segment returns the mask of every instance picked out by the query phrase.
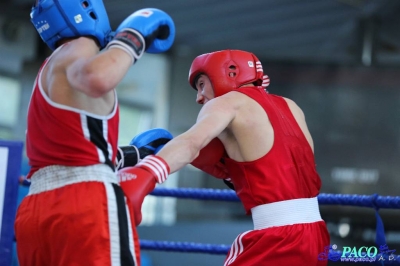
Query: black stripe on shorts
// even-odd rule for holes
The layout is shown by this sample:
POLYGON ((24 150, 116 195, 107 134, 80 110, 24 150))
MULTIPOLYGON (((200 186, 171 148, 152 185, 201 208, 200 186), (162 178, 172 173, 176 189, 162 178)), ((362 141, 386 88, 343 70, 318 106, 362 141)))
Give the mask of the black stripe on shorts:
POLYGON ((134 261, 133 256, 130 250, 129 239, 129 230, 128 226, 132 226, 128 222, 128 216, 126 208, 125 200, 125 196, 120 186, 116 184, 112 184, 116 196, 118 215, 119 230, 120 238, 121 261, 121 265, 126 266, 136 266, 134 261))

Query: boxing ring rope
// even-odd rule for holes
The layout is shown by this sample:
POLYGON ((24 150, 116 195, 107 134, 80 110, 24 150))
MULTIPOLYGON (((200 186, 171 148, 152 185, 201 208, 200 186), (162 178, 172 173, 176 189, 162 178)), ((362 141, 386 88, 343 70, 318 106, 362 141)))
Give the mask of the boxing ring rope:
MULTIPOLYGON (((322 193, 317 196, 319 204, 324 205, 336 205, 374 208, 377 222, 376 242, 380 245, 386 244, 383 224, 378 212, 379 209, 400 209, 400 196, 381 196, 377 194, 368 195, 346 194, 334 194, 322 193)), ((149 195, 165 197, 174 197, 182 199, 208 200, 227 201, 236 202, 240 201, 235 192, 229 189, 215 189, 193 188, 157 188, 149 195)), ((185 252, 196 252, 212 254, 226 255, 230 248, 228 245, 204 244, 185 242, 153 241, 146 240, 140 240, 141 249, 166 251, 185 252)), ((340 250, 329 250, 329 258, 339 258, 342 253, 340 250)), ((400 265, 400 258, 396 260, 386 260, 384 264, 400 265)), ((388 255, 383 257, 387 259, 388 255)))
MULTIPOLYGON (((378 209, 400 209, 400 196, 381 196, 377 194, 368 195, 348 194, 338 194, 320 193, 317 198, 320 205, 340 205, 347 206, 368 207, 378 209)), ((229 189, 218 189, 196 188, 156 188, 149 194, 154 196, 171 197, 186 199, 206 200, 229 201, 237 202, 240 201, 235 192, 229 189)), ((30 182, 24 179, 20 181, 23 186, 29 186, 30 182)))
MULTIPOLYGON (((385 245, 386 243, 383 223, 378 212, 381 209, 400 209, 400 196, 381 196, 377 194, 368 195, 346 194, 336 194, 320 193, 317 198, 320 205, 338 205, 347 206, 366 207, 375 209, 375 214, 377 222, 376 229, 376 243, 379 245, 385 245)), ((149 195, 164 197, 173 197, 183 199, 208 200, 238 202, 240 201, 236 194, 233 190, 227 189, 188 188, 155 188, 149 195)), ((141 249, 146 250, 160 251, 179 252, 204 253, 218 255, 227 255, 231 245, 205 244, 190 242, 156 241, 141 239, 140 242, 141 249)), ((342 251, 329 249, 329 260, 336 261, 340 258, 342 251)), ((386 254, 382 257, 387 258, 383 265, 400 265, 400 256, 397 256, 397 259, 391 261, 387 259, 389 255, 386 254)), ((30 182, 24 179, 21 184, 25 186, 29 186, 30 182)))
MULTIPOLYGON (((377 194, 369 195, 345 194, 332 194, 322 193, 318 195, 318 202, 322 205, 340 205, 364 207, 395 209, 400 209, 400 196, 381 196, 377 194)), ((235 192, 228 189, 213 189, 191 188, 157 188, 149 195, 181 198, 188 199, 211 200, 236 201, 240 201, 235 192)))

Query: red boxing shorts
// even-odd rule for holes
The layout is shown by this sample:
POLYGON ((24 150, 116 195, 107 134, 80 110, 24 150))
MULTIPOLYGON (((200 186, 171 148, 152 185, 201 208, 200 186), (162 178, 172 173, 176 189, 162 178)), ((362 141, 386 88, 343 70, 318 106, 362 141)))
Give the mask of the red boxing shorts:
POLYGON ((49 266, 83 265, 87 266, 122 265, 136 266, 140 265, 140 248, 136 230, 133 222, 133 213, 127 206, 123 192, 118 184, 116 175, 108 165, 98 165, 79 167, 51 166, 38 170, 31 178, 31 184, 29 193, 23 200, 18 208, 15 224, 15 230, 19 265, 24 266, 32 265, 49 266))
POLYGON ((301 199, 291 200, 261 205, 252 209, 252 214, 254 226, 254 230, 247 231, 239 235, 235 240, 225 260, 224 266, 255 265, 253 266, 274 265, 318 266, 325 266, 328 262, 327 260, 323 261, 318 259, 318 255, 323 252, 326 246, 329 246, 330 238, 325 223, 321 218, 319 211, 317 198, 311 198, 309 199, 301 199))

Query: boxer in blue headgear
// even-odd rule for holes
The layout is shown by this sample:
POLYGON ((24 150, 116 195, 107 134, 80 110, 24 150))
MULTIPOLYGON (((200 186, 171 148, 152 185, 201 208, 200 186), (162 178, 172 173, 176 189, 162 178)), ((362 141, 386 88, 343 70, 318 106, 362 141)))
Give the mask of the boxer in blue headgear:
MULTIPOLYGON (((26 141, 27 154, 31 168, 27 176, 31 181, 29 193, 19 205, 15 223, 15 232, 19 265, 131 265, 140 266, 139 242, 135 227, 141 219, 141 213, 135 206, 140 206, 133 197, 126 198, 118 178, 119 168, 135 164, 146 155, 154 153, 173 136, 162 129, 148 130, 134 138, 127 149, 128 157, 117 165, 119 118, 119 107, 115 88, 135 62, 146 52, 158 54, 169 49, 173 43, 175 35, 174 23, 169 15, 158 9, 148 8, 137 11, 124 20, 112 35, 106 12, 101 0, 38 0, 31 13, 32 21, 43 40, 53 51, 41 66, 34 84, 28 111, 26 141)), ((143 187, 137 186, 136 190, 139 195, 143 194, 143 187)))
POLYGON ((102 48, 105 47, 110 36, 111 28, 106 10, 101 0, 70 0, 66 1, 60 0, 39 0, 35 6, 31 9, 31 21, 35 27, 44 42, 53 50, 55 49, 58 41, 64 38, 78 37, 83 36, 90 36, 95 37, 102 48))

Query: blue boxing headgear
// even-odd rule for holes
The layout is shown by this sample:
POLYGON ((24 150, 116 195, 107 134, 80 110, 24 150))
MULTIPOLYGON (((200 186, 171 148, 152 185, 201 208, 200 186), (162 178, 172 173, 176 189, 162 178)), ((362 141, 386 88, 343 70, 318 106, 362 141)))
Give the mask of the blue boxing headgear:
POLYGON ((87 36, 92 36, 96 38, 102 48, 106 46, 111 29, 107 13, 102 0, 38 0, 36 5, 31 9, 31 21, 35 27, 44 42, 53 50, 55 50, 57 41, 64 38, 87 36))

